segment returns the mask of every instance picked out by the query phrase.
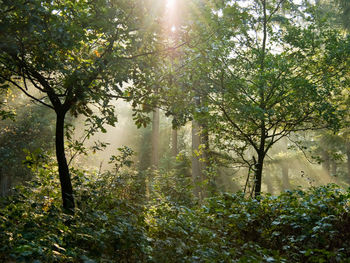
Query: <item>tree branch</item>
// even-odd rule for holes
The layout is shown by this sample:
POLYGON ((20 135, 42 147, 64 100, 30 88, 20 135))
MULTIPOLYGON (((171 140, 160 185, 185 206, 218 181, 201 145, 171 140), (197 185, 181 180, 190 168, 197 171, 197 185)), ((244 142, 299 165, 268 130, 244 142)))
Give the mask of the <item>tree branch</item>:
POLYGON ((46 103, 37 98, 30 94, 24 89, 26 88, 24 88, 19 85, 14 81, 10 79, 6 78, 5 78, 2 76, 0 77, 7 81, 11 83, 17 87, 19 89, 26 95, 35 101, 41 103, 43 105, 52 109, 54 109, 54 107, 53 106, 46 103))

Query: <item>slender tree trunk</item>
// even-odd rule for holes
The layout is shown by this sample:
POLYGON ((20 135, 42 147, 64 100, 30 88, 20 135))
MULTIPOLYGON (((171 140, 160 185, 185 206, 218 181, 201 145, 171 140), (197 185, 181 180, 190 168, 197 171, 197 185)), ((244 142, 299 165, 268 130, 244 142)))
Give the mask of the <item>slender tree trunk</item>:
MULTIPOLYGON (((201 136, 200 139, 205 148, 202 151, 201 159, 203 160, 201 163, 201 180, 204 181, 208 178, 207 176, 207 172, 210 164, 209 161, 209 136, 208 129, 206 124, 202 122, 200 125, 201 132, 201 136)), ((210 181, 212 182, 208 182, 208 187, 206 187, 202 189, 202 197, 204 198, 208 196, 208 190, 209 190, 213 193, 215 192, 216 186, 214 181, 210 181)))
POLYGON ((208 129, 206 124, 202 123, 201 126, 202 131, 201 132, 201 140, 205 147, 204 152, 203 150, 204 167, 202 168, 206 169, 209 165, 209 146, 210 148, 209 141, 209 134, 208 129))
POLYGON ((265 180, 267 188, 267 193, 273 194, 274 192, 273 182, 273 178, 270 174, 270 171, 267 171, 268 174, 269 172, 268 176, 265 176, 265 180))
POLYGON ((65 113, 60 113, 56 112, 57 116, 56 125, 56 137, 55 141, 56 145, 56 154, 58 165, 59 172, 59 176, 61 187, 63 204, 63 208, 69 211, 73 211, 75 206, 74 203, 74 197, 69 170, 65 154, 64 141, 64 127, 65 113))
POLYGON ((322 161, 322 166, 325 171, 326 171, 329 176, 330 172, 330 158, 328 153, 324 150, 322 150, 321 154, 323 162, 322 161))
POLYGON ((258 153, 258 162, 256 163, 255 170, 256 168, 255 175, 255 197, 261 196, 260 195, 261 191, 262 179, 263 165, 265 154, 264 155, 264 150, 260 150, 258 153))
POLYGON ((289 174, 289 169, 288 164, 284 163, 282 163, 282 185, 284 190, 290 189, 289 174))
POLYGON ((6 196, 5 195, 5 177, 2 173, 2 167, 0 167, 0 197, 6 196))
MULTIPOLYGON (((266 45, 268 36, 267 25, 268 21, 266 9, 266 0, 262 0, 263 18, 263 26, 262 47, 260 53, 261 60, 260 65, 260 74, 261 82, 259 86, 259 91, 260 109, 265 110, 265 81, 263 77, 265 70, 266 45)), ((254 192, 256 197, 260 196, 261 191, 262 177, 263 167, 263 163, 265 155, 266 131, 265 122, 262 118, 260 128, 260 142, 259 149, 257 149, 258 159, 255 168, 256 169, 255 174, 255 187, 254 192)))
POLYGON ((0 197, 4 197, 7 196, 10 188, 11 187, 10 178, 7 174, 3 174, 2 172, 2 168, 0 166, 0 197))
POLYGON ((350 149, 348 149, 346 153, 347 155, 347 165, 348 175, 350 179, 350 149))
POLYGON ((199 185, 201 177, 201 166, 199 158, 201 158, 195 153, 199 150, 200 142, 200 136, 199 134, 200 130, 197 121, 193 120, 192 123, 192 176, 194 187, 194 195, 199 198, 200 196, 200 189, 199 185))
POLYGON ((153 111, 152 130, 152 166, 156 169, 158 169, 159 163, 159 123, 160 119, 159 114, 159 109, 157 108, 153 111))
POLYGON ((178 152, 178 146, 177 137, 178 137, 177 133, 177 129, 173 128, 172 131, 172 138, 171 143, 172 147, 171 148, 172 156, 175 157, 177 156, 178 152))
POLYGON ((331 160, 330 164, 331 162, 331 175, 334 175, 332 176, 336 175, 337 171, 337 164, 335 160, 331 160))

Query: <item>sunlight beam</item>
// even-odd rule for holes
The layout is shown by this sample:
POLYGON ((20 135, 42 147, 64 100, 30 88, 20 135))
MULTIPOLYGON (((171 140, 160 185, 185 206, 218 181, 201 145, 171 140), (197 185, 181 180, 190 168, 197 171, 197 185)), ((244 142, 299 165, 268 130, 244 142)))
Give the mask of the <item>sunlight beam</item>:
POLYGON ((171 10, 174 9, 176 0, 165 0, 167 1, 166 6, 167 10, 171 10))

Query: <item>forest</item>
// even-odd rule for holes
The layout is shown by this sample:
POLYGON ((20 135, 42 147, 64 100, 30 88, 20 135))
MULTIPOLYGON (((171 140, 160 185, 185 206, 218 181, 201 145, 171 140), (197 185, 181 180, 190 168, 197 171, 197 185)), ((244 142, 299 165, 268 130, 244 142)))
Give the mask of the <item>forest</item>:
POLYGON ((105 262, 209 262, 350 262, 350 117, 350 0, 0 0, 0 262, 80 262, 84 263, 105 262))

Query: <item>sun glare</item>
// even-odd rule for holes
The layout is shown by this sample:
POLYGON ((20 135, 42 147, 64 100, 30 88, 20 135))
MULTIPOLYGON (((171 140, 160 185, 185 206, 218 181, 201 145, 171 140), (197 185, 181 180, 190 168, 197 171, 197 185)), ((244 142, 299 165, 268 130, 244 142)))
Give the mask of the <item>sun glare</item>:
POLYGON ((170 33, 171 34, 176 32, 178 23, 177 10, 177 4, 176 0, 165 0, 166 5, 165 18, 166 18, 164 26, 167 28, 168 33, 170 33))
POLYGON ((168 10, 170 10, 174 8, 175 4, 175 1, 177 0, 165 0, 167 1, 166 6, 168 10))

